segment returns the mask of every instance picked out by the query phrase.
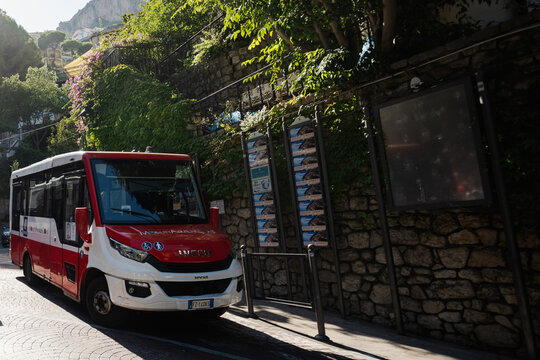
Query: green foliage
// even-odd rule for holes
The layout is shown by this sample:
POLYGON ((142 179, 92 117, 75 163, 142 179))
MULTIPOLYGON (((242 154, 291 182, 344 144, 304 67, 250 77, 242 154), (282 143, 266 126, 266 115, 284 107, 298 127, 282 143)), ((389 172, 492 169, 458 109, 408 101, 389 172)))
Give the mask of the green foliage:
POLYGON ((23 76, 26 72, 27 68, 31 66, 41 66, 41 54, 35 43, 25 30, 21 27, 17 25, 15 21, 0 11, 0 77, 5 77, 17 74, 23 76))
MULTIPOLYGON (((473 32, 478 30, 478 24, 467 16, 467 10, 471 1, 449 0, 437 2, 432 2, 428 7, 425 0, 409 0, 403 3, 399 2, 398 9, 399 16, 396 20, 397 31, 394 38, 396 53, 391 55, 391 60, 395 60, 401 58, 410 54, 414 54, 442 44, 449 40, 469 35, 473 32), (454 22, 444 23, 440 21, 439 16, 442 10, 451 6, 457 8, 457 16, 454 22), (413 20, 418 18, 418 22, 413 20)), ((490 2, 487 0, 482 0, 478 2, 490 2)))
POLYGON ((158 152, 187 152, 190 135, 187 126, 189 117, 188 102, 182 99, 165 85, 159 82, 129 66, 121 65, 105 70, 102 77, 98 78, 95 86, 92 110, 93 114, 86 137, 88 148, 99 150, 129 150, 133 148, 144 150, 149 144, 158 152))
MULTIPOLYGON (((15 131, 21 125, 24 131, 50 124, 53 120, 50 116, 61 116, 64 112, 63 107, 67 101, 67 95, 57 86, 55 76, 45 68, 35 68, 29 67, 24 81, 20 80, 19 75, 14 75, 8 78, 1 79, 0 84, 0 130, 15 131)), ((50 131, 49 127, 33 132, 24 138, 17 147, 13 158, 21 167, 29 165, 46 157, 47 137, 50 131)), ((9 177, 4 178, 0 177, 0 184, 9 184, 9 177)))
POLYGON ((5 170, 0 172, 0 198, 5 199, 9 198, 10 188, 9 183, 10 185, 10 177, 11 173, 12 172, 7 169, 10 169, 10 165, 11 160, 8 159, 3 157, 0 157, 0 168, 5 170))
POLYGON ((47 31, 40 36, 38 40, 38 45, 41 50, 45 50, 49 48, 58 48, 63 41, 65 40, 66 36, 66 34, 62 32, 58 31, 47 31))
MULTIPOLYGON (((23 82, 18 75, 0 79, 0 131, 16 131, 20 125, 25 131, 35 127, 37 122, 50 123, 52 114, 57 115, 62 113, 62 107, 67 101, 67 97, 57 85, 55 76, 44 68, 34 68, 30 67, 23 82)), ((13 168, 29 165, 46 157, 46 140, 49 130, 43 129, 34 132, 27 136, 19 144, 12 159, 0 159, 0 165, 4 169, 8 169, 9 162, 13 161, 13 168)), ((0 197, 6 198, 9 193, 9 181, 10 171, 2 171, 0 175, 0 197)))
POLYGON ((80 149, 79 145, 77 142, 79 135, 77 132, 76 127, 75 120, 71 118, 64 118, 53 127, 51 131, 51 134, 47 140, 48 144, 48 152, 51 156, 78 150, 80 149))
POLYGON ((37 68, 30 67, 23 82, 18 75, 14 75, 8 78, 1 79, 0 86, 0 129, 8 130, 17 128, 19 124, 27 128, 36 124, 36 120, 45 123, 49 122, 51 114, 60 114, 64 111, 62 109, 67 101, 67 95, 57 86, 55 74, 50 72, 45 68, 37 68))
POLYGON ((183 42, 209 22, 209 20, 216 15, 214 7, 192 6, 187 6, 183 0, 151 0, 143 6, 141 11, 136 15, 129 15, 124 17, 125 26, 117 33, 117 39, 128 41, 145 39, 155 41, 159 41, 160 45, 169 49, 173 49, 183 42))
POLYGON ((223 33, 217 30, 213 29, 205 32, 200 41, 193 46, 193 53, 191 61, 191 65, 198 65, 207 63, 218 56, 223 53, 224 49, 222 45, 224 41, 223 37, 223 33))
POLYGON ((201 165, 202 169, 202 186, 208 200, 219 199, 229 199, 234 195, 240 195, 244 191, 246 186, 244 178, 243 156, 240 138, 240 134, 235 130, 231 128, 227 131, 224 131, 209 137, 193 139, 191 154, 198 153, 202 161, 201 165))
POLYGON ((361 100, 354 96, 352 98, 327 105, 323 110, 324 116, 322 121, 324 128, 323 134, 327 153, 328 170, 331 185, 331 189, 334 193, 338 194, 353 184, 360 183, 365 186, 370 187, 372 183, 371 174, 371 167, 368 152, 367 136, 365 132, 365 121, 363 112, 359 105, 361 100))
POLYGON ((80 56, 92 48, 92 43, 88 42, 80 42, 76 40, 70 40, 72 39, 62 42, 61 46, 63 51, 70 52, 72 56, 80 56))
POLYGON ((92 49, 92 45, 93 46, 91 42, 83 42, 81 43, 80 44, 77 53, 78 56, 82 55, 92 49))
POLYGON ((33 139, 30 137, 26 137, 20 143, 15 152, 13 159, 18 161, 20 168, 27 166, 42 160, 46 158, 47 154, 45 151, 35 147, 33 139))
POLYGON ((380 68, 377 64, 387 64, 393 60, 406 57, 422 49, 445 43, 449 40, 468 33, 474 27, 463 14, 471 0, 431 0, 427 1, 413 0, 401 1, 389 0, 367 1, 362 0, 342 1, 321 0, 315 1, 301 0, 297 1, 269 0, 246 1, 242 0, 187 0, 190 9, 184 8, 180 11, 192 11, 199 8, 205 9, 218 7, 225 12, 223 31, 233 40, 244 38, 251 42, 250 48, 260 54, 245 62, 246 66, 257 62, 271 65, 269 72, 274 82, 285 73, 298 73, 297 89, 305 93, 318 92, 332 87, 346 85, 349 80, 365 77, 365 70, 372 72, 380 68), (453 23, 443 23, 438 15, 444 5, 457 6, 460 17, 453 23))

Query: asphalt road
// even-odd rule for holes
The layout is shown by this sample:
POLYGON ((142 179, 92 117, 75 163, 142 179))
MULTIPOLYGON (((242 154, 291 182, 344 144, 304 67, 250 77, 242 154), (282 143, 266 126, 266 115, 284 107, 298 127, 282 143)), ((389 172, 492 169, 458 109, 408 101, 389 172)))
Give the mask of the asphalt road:
POLYGON ((131 312, 129 319, 122 328, 112 330, 94 325, 82 306, 64 296, 60 290, 43 281, 31 287, 26 284, 20 269, 10 263, 7 249, 0 249, 0 359, 162 359, 344 359, 350 357, 329 352, 324 346, 298 335, 296 341, 290 341, 290 333, 285 341, 283 336, 275 335, 264 330, 264 324, 259 321, 255 327, 255 320, 245 318, 245 313, 235 308, 218 319, 206 320, 192 314, 131 312))

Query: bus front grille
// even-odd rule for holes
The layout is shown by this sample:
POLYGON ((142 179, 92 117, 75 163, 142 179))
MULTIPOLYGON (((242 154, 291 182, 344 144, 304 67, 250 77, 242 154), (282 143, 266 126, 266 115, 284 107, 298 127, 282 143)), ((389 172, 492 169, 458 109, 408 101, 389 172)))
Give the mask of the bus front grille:
POLYGON ((168 296, 198 296, 210 294, 219 294, 224 292, 229 285, 232 279, 226 279, 206 281, 186 282, 162 282, 158 281, 157 283, 168 296))
POLYGON ((232 262, 233 258, 230 254, 227 258, 221 260, 212 262, 194 263, 171 263, 163 262, 159 260, 150 254, 145 261, 161 272, 180 273, 193 273, 208 272, 225 270, 229 268, 232 262))

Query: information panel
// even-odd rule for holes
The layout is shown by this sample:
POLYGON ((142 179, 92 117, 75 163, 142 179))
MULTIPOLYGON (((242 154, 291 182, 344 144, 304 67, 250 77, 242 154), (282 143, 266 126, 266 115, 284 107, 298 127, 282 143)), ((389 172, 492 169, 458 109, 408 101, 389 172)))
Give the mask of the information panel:
POLYGON ((253 194, 254 208, 256 218, 259 246, 264 247, 279 247, 278 227, 276 217, 276 210, 271 179, 267 140, 266 136, 259 133, 255 133, 247 140, 247 148, 249 159, 250 175, 253 194))
POLYGON ((389 178, 389 194, 392 208, 397 209, 438 208, 481 204, 489 201, 489 192, 485 178, 485 173, 481 165, 474 109, 470 81, 458 81, 384 104, 379 105, 377 114, 384 141, 384 151, 389 178))
POLYGON ((310 119, 301 117, 294 122, 289 129, 290 143, 294 175, 294 181, 297 195, 297 199, 303 243, 306 246, 313 244, 320 247, 328 246, 327 218, 325 212, 325 201, 324 201, 316 142, 314 122, 310 119))

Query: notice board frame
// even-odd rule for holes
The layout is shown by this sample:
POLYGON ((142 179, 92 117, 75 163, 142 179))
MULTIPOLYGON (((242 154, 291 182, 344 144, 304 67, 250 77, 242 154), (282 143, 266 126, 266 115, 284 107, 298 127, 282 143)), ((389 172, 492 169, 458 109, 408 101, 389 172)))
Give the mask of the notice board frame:
POLYGON ((463 77, 415 93, 396 98, 373 106, 373 118, 378 131, 375 138, 380 156, 379 160, 386 179, 385 184, 388 206, 390 211, 411 210, 420 210, 468 206, 489 205, 492 201, 492 196, 485 156, 481 149, 480 116, 475 92, 470 77, 463 77), (465 97, 466 112, 468 117, 469 134, 475 154, 475 164, 478 172, 475 179, 476 183, 480 185, 482 196, 470 200, 462 199, 457 200, 447 198, 435 201, 422 201, 402 203, 397 201, 395 191, 395 184, 392 180, 392 172, 396 170, 391 168, 384 129, 384 120, 381 116, 381 110, 420 99, 455 88, 462 86, 465 97))

